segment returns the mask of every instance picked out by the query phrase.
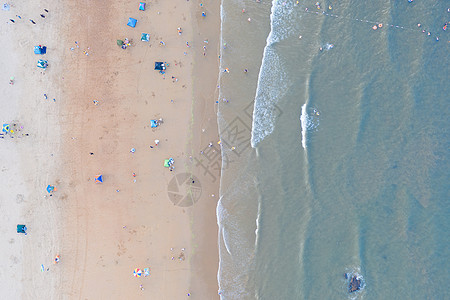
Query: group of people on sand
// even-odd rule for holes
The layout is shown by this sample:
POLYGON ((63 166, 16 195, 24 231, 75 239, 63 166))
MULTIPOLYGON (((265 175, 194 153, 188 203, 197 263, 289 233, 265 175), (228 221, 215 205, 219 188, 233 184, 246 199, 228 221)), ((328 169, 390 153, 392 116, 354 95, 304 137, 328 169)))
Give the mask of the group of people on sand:
MULTIPOLYGON (((41 12, 40 17, 45 18, 46 18, 45 12, 46 13, 49 13, 49 10, 45 9, 44 10, 45 13, 42 13, 41 12)), ((14 24, 17 21, 14 19, 10 18, 9 21, 14 24)), ((29 20, 34 26, 36 23, 33 19, 29 19, 29 20)), ((20 15, 16 15, 16 16, 20 21, 22 18, 20 15)), ((5 7, 7 7, 6 11, 7 10, 9 9, 9 6, 5 6, 5 4, 3 7, 5 11, 5 7)))

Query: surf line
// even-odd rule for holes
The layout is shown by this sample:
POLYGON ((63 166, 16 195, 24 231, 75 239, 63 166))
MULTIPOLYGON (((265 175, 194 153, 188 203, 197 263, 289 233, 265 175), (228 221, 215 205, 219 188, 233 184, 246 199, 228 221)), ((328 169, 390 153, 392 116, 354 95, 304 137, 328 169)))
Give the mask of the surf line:
MULTIPOLYGON (((419 31, 416 29, 410 28, 403 26, 392 24, 380 22, 373 21, 364 19, 354 18, 345 17, 329 13, 327 13, 324 11, 318 12, 320 11, 311 11, 307 8, 305 8, 303 12, 315 15, 321 15, 329 17, 337 18, 352 21, 357 21, 362 23, 373 24, 375 25, 371 28, 375 30, 381 28, 385 25, 394 28, 402 29, 417 32, 419 31)), ((431 36, 431 32, 422 29, 420 32, 425 33, 429 36, 431 36)), ((420 29, 422 25, 419 22, 417 25, 420 29)), ((439 41, 439 36, 435 36, 436 41, 439 41)))

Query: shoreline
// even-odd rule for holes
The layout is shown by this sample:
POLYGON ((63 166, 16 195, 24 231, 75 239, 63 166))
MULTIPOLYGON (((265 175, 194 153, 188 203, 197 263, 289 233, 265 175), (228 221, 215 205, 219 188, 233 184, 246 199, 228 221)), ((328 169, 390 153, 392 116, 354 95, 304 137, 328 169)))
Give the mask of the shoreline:
POLYGON ((193 87, 194 98, 192 107, 194 121, 192 125, 193 138, 191 147, 193 155, 193 166, 192 173, 198 176, 202 183, 203 195, 199 202, 194 207, 192 229, 194 235, 193 244, 198 247, 192 262, 192 268, 199 276, 194 276, 191 281, 191 291, 202 291, 198 299, 219 299, 218 275, 219 263, 218 233, 216 209, 219 198, 219 191, 221 167, 221 154, 220 147, 217 143, 219 139, 216 105, 215 103, 218 98, 219 53, 220 43, 220 2, 207 1, 203 7, 198 6, 192 9, 192 13, 196 16, 193 29, 197 34, 194 38, 194 44, 197 48, 196 54, 194 58, 193 87), (203 10, 208 14, 205 18, 201 16, 203 10), (209 148, 209 143, 213 143, 213 147, 209 148), (201 151, 207 154, 202 156, 201 151), (211 152, 207 153, 212 149, 216 152, 211 152))

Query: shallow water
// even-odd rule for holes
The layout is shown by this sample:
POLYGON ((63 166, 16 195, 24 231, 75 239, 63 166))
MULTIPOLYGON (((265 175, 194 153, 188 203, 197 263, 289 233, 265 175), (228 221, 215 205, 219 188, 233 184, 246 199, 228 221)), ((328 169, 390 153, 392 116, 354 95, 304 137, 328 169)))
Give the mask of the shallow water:
POLYGON ((448 161, 449 138, 448 123, 448 32, 441 29, 449 16, 444 0, 430 5, 420 2, 397 1, 393 3, 352 1, 320 2, 320 10, 313 1, 278 1, 257 3, 248 1, 222 0, 222 36, 221 67, 231 71, 220 75, 219 124, 222 143, 223 165, 221 184, 221 200, 218 207, 220 258, 219 282, 222 299, 444 299, 449 293, 449 249, 448 161), (360 291, 350 294, 345 273, 359 275, 363 283, 360 291))

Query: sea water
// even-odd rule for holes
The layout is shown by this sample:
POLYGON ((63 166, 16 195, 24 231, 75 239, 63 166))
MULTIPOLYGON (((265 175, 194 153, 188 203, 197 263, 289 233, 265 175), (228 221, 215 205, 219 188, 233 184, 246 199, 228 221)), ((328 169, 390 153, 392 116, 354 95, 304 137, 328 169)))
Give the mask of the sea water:
POLYGON ((450 265, 449 152, 449 35, 444 26, 450 17, 448 1, 307 1, 285 0, 262 1, 222 0, 221 13, 222 18, 218 118, 222 152, 222 175, 218 208, 220 265, 218 275, 221 299, 447 299, 450 294, 448 285, 450 265), (349 281, 354 275, 361 280, 360 290, 349 294, 349 281))

